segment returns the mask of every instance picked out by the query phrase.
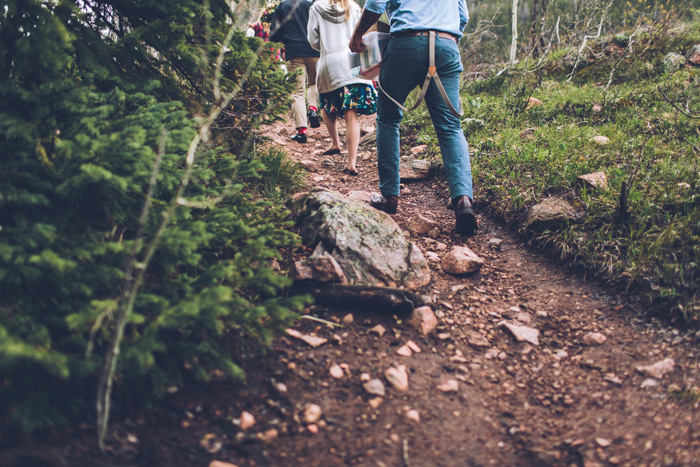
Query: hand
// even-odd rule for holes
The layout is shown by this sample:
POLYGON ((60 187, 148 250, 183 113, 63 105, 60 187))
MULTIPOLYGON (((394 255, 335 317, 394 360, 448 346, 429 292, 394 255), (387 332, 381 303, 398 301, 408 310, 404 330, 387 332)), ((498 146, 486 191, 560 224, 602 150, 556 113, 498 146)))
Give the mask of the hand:
POLYGON ((352 35, 349 45, 350 50, 354 53, 358 53, 366 49, 366 43, 365 45, 362 39, 362 35, 354 34, 352 35))

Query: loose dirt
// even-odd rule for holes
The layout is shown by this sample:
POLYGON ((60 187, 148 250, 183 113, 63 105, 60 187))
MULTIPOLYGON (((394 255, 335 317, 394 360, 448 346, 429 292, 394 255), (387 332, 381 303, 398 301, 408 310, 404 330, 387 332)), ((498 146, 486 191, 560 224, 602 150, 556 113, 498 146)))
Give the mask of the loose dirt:
MULTIPOLYGON (((405 323, 406 317, 376 310, 313 307, 308 314, 340 325, 334 326, 306 318, 294 329, 330 339, 317 349, 291 336, 279 336, 268 355, 246 363, 247 384, 215 383, 191 387, 165 398, 157 408, 144 414, 119 407, 107 455, 99 455, 95 447, 93 427, 88 425, 43 440, 42 450, 56 453, 70 465, 208 466, 214 460, 242 467, 257 466, 591 466, 604 465, 653 466, 700 465, 700 448, 697 340, 693 333, 679 331, 652 319, 642 302, 584 278, 538 252, 527 248, 509 229, 479 213, 480 230, 474 238, 452 235, 454 218, 444 183, 437 178, 405 186, 395 220, 404 230, 414 213, 434 217, 444 232, 435 240, 412 236, 421 249, 442 255, 454 245, 468 246, 486 261, 480 272, 459 278, 442 273, 438 263, 431 263, 433 280, 421 293, 432 296, 439 329, 426 338, 405 323), (539 329, 539 345, 517 342, 502 326, 503 320, 539 329), (403 364, 409 373, 409 390, 400 393, 385 380, 385 370, 403 364), (675 361, 673 372, 653 380, 635 368, 669 358, 675 361), (362 373, 383 380, 387 392, 382 398, 367 393, 361 382, 362 373), (410 356, 399 356, 396 351, 410 339, 422 350, 410 356), (584 336, 595 331, 607 337, 602 344, 586 343, 584 336), (244 431, 239 424, 244 410, 254 417, 254 424, 244 431), (321 408, 320 419, 306 418, 305 410, 312 403, 321 408), (451 379, 457 383, 457 392, 443 392, 437 387, 451 379), (341 378, 330 376, 330 367, 345 364, 341 378), (387 330, 382 336, 372 329, 380 323, 387 330), (489 240, 502 239, 499 250, 489 240), (352 324, 342 322, 351 313, 352 324)), ((355 190, 378 191, 375 146, 361 148, 358 176, 341 174, 347 154, 324 156, 318 154, 329 145, 324 128, 310 129, 309 142, 305 146, 288 140, 292 132, 282 122, 263 131, 297 160, 314 160, 319 170, 309 174, 309 183, 345 193, 355 190)), ((373 118, 363 116, 362 127, 373 127, 373 118)))

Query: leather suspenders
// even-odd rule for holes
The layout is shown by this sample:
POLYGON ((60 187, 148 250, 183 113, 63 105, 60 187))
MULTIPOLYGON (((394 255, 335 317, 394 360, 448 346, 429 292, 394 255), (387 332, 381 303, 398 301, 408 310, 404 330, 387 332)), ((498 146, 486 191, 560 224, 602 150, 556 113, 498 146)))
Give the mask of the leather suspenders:
POLYGON ((435 44, 436 32, 432 30, 428 31, 429 37, 429 69, 421 89, 420 95, 416 103, 410 108, 406 108, 387 93, 382 87, 377 76, 377 80, 380 90, 393 102, 400 108, 405 111, 415 110, 423 100, 427 92, 431 80, 434 80, 441 95, 450 113, 457 117, 461 117, 463 113, 461 102, 458 97, 458 104, 459 110, 456 110, 452 104, 445 90, 437 73, 435 62, 435 44))

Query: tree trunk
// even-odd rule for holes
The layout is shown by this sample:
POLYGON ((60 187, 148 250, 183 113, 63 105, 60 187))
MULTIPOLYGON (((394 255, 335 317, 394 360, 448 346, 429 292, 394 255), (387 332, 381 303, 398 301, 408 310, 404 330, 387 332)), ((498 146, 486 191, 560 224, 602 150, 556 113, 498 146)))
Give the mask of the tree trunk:
POLYGON ((530 24, 529 43, 529 48, 530 52, 535 59, 538 55, 538 37, 537 28, 538 6, 539 0, 533 0, 533 5, 530 19, 531 25, 530 24))
POLYGON ((517 42, 517 16, 518 0, 513 0, 512 15, 512 38, 510 56, 510 65, 513 66, 515 61, 516 50, 517 42))

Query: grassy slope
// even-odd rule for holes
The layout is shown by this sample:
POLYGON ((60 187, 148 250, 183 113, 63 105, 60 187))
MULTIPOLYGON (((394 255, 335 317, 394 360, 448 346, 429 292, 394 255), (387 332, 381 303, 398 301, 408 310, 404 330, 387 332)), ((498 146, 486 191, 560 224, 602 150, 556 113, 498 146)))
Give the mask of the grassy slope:
MULTIPOLYGON (((653 31, 635 36, 631 54, 620 37, 603 39, 591 46, 599 58, 585 62, 571 82, 565 79, 572 63, 570 51, 557 51, 538 72, 522 73, 526 66, 507 75, 466 84, 463 95, 465 110, 463 125, 471 146, 477 202, 497 215, 520 226, 528 208, 553 194, 565 197, 586 215, 582 223, 568 223, 552 230, 526 232, 532 241, 559 253, 562 259, 580 265, 611 281, 641 287, 664 311, 679 311, 691 321, 700 321, 700 119, 685 116, 664 99, 656 86, 661 86, 673 101, 683 106, 688 101, 696 116, 700 114, 700 69, 687 67, 670 75, 663 72, 662 59, 670 50, 684 53, 693 44, 700 43, 697 25, 683 32, 653 31), (586 191, 576 183, 577 176, 599 171, 606 172, 610 191, 586 191), (630 188, 627 220, 619 215, 618 209, 623 182, 630 188), (529 95, 544 101, 542 106, 524 110, 529 95), (609 137, 609 145, 598 145, 591 139, 598 135, 609 137), (534 136, 523 137, 519 134, 527 128, 535 128, 534 136), (604 90, 614 68, 612 84, 604 90), (593 109, 595 104, 602 105, 602 110, 593 109)), ((417 141, 429 143, 433 156, 440 153, 431 125, 426 125, 427 111, 407 115, 404 125, 418 131, 417 141)))

